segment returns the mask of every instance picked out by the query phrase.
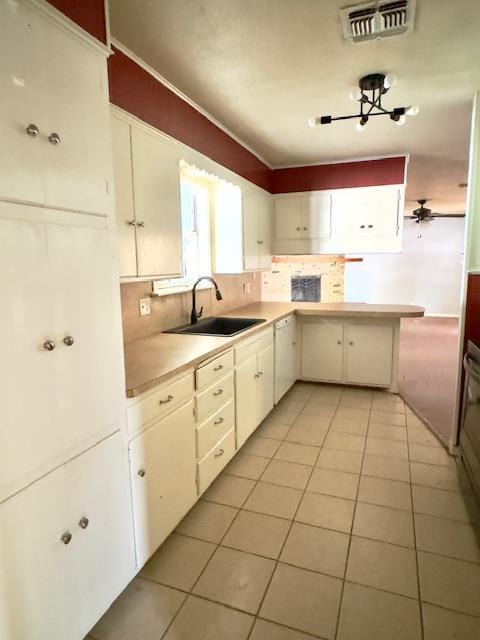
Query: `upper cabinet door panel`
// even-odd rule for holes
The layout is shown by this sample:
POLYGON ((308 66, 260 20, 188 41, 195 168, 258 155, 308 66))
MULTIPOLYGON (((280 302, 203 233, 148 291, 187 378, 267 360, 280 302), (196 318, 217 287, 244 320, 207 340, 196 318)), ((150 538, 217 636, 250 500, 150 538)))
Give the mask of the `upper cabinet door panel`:
POLYGON ((374 187, 369 190, 366 206, 366 218, 367 228, 370 233, 376 236, 394 236, 398 234, 399 230, 399 223, 401 192, 400 188, 396 187, 374 187))
POLYGON ((361 189, 342 189, 336 190, 333 194, 332 209, 332 236, 346 238, 360 236, 362 235, 362 231, 366 226, 366 216, 367 208, 365 195, 361 189))
POLYGON ((304 202, 302 225, 302 235, 306 238, 329 238, 331 230, 331 203, 332 197, 330 193, 313 193, 305 197, 304 202))
POLYGON ((182 274, 182 258, 180 187, 179 159, 178 152, 174 145, 160 136, 132 127, 132 142, 133 176, 137 230, 138 276, 151 276, 155 275, 176 276, 182 274))
POLYGON ((244 266, 245 270, 254 270, 259 268, 259 222, 258 199, 256 193, 248 193, 244 195, 243 204, 243 236, 244 266))
POLYGON ((111 121, 115 199, 116 225, 118 244, 119 276, 137 276, 134 202, 133 188, 130 125, 124 120, 112 115, 111 121))
POLYGON ((302 220, 303 196, 294 195, 278 196, 275 201, 275 237, 278 239, 293 239, 302 237, 302 220))
POLYGON ((271 195, 262 191, 258 196, 259 200, 259 215, 258 224, 259 248, 259 269, 267 269, 271 268, 272 242, 273 224, 272 226, 273 200, 271 195))

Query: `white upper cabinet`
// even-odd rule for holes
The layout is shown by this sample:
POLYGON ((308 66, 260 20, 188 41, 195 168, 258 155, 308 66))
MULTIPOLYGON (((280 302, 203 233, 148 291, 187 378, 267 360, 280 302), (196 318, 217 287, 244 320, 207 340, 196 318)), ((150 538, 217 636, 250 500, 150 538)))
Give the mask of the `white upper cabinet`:
POLYGON ((266 192, 260 189, 256 189, 245 194, 243 201, 243 224, 244 246, 244 270, 250 270, 269 269, 271 265, 272 235, 272 196, 266 192))
POLYGON ((302 233, 304 238, 326 239, 330 237, 331 229, 331 215, 332 197, 330 193, 326 192, 317 192, 304 197, 303 202, 302 227, 302 233))
POLYGON ((321 253, 323 248, 327 246, 330 237, 331 215, 331 192, 312 192, 307 194, 287 194, 276 196, 275 203, 275 253, 321 253))
POLYGON ((25 2, 1 2, 0 7, 0 23, 3 27, 0 42, 0 86, 2 90, 0 105, 0 137, 3 149, 8 149, 0 161, 1 181, 0 198, 90 213, 107 215, 111 206, 110 187, 111 176, 108 125, 108 84, 105 58, 39 13, 38 9, 25 2))

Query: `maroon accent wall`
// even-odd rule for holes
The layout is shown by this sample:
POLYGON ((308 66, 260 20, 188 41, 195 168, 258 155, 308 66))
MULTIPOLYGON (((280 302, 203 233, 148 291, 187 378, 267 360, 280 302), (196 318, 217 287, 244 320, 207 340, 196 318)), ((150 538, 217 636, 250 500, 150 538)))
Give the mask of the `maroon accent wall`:
POLYGON ((200 152, 248 180, 269 191, 271 170, 254 155, 199 112, 128 57, 114 48, 114 54, 109 59, 109 71, 110 101, 151 125, 200 152))
POLYGON ((106 44, 106 25, 104 0, 48 0, 52 5, 100 41, 106 44))
POLYGON ((387 158, 375 160, 329 164, 281 169, 274 169, 272 179, 272 193, 283 193, 333 189, 394 184, 404 184, 406 157, 387 158))

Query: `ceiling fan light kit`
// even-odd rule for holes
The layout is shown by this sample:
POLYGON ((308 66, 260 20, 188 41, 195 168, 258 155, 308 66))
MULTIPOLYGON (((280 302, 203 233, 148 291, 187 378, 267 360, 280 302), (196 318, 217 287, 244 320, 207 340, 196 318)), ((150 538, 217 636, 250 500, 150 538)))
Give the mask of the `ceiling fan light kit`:
POLYGON ((359 131, 363 131, 370 117, 377 116, 389 116, 391 120, 400 126, 404 125, 406 121, 406 116, 414 116, 418 114, 419 110, 418 105, 413 105, 406 107, 396 107, 390 110, 386 109, 382 104, 382 97, 396 84, 397 80, 395 74, 371 73, 359 79, 358 87, 352 87, 349 92, 349 98, 360 103, 360 112, 356 114, 341 116, 333 116, 329 115, 317 117, 311 117, 308 122, 310 127, 315 127, 319 125, 326 125, 338 120, 359 119, 355 128, 359 131))

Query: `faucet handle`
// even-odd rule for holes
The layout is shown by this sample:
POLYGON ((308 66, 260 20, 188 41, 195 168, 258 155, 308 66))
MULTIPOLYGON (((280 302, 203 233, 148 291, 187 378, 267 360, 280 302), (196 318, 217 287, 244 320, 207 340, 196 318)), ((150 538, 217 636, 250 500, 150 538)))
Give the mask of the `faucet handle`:
POLYGON ((204 307, 203 308, 203 305, 197 313, 197 318, 203 317, 202 316, 204 307))

